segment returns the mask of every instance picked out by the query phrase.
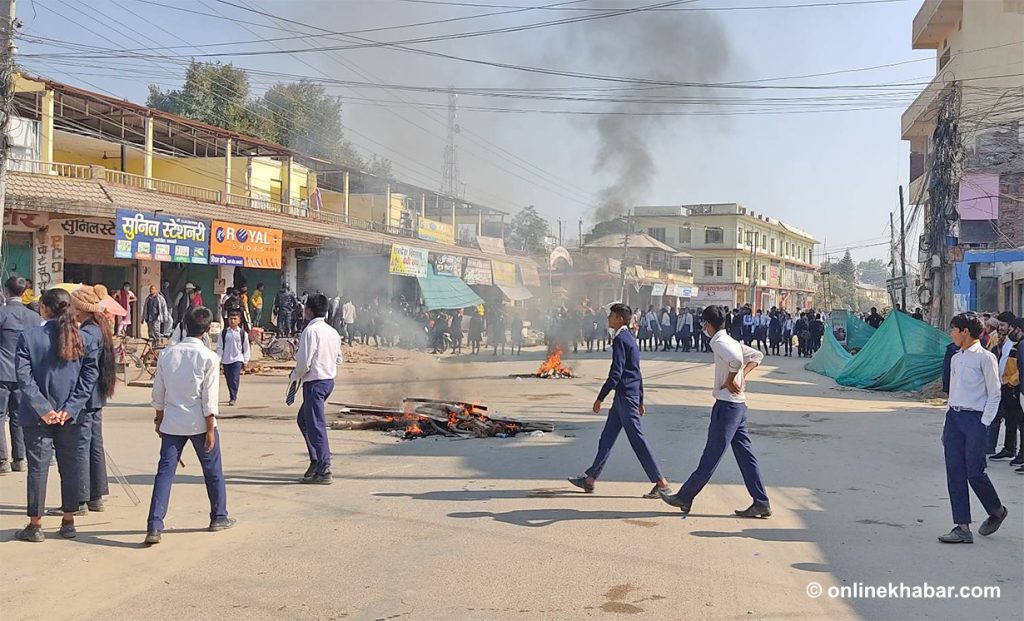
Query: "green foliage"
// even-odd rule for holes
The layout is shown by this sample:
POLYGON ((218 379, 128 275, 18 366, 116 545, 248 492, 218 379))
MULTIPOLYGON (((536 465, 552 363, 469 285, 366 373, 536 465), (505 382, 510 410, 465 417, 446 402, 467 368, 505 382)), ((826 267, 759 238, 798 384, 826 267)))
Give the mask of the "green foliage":
POLYGON ((875 258, 868 261, 862 261, 857 264, 857 272, 860 282, 877 286, 885 287, 890 273, 887 264, 880 259, 875 258))
POLYGON ((527 206, 514 215, 507 230, 506 239, 506 244, 511 248, 532 253, 541 253, 545 251, 545 239, 549 232, 549 223, 538 214, 533 206, 527 206))
POLYGON ((268 124, 255 113, 250 104, 250 87, 247 73, 228 64, 216 63, 200 63, 193 61, 187 69, 183 86, 180 90, 163 91, 155 86, 151 86, 147 106, 193 119, 201 122, 261 138, 268 139, 268 124))
POLYGON ((857 273, 856 270, 856 266, 848 249, 843 258, 835 265, 834 274, 844 280, 851 282, 856 282, 857 273))
POLYGON ((304 80, 297 82, 276 84, 267 91, 260 100, 260 107, 270 116, 272 140, 300 152, 341 164, 361 167, 365 165, 345 138, 341 118, 341 101, 327 94, 323 86, 304 80))

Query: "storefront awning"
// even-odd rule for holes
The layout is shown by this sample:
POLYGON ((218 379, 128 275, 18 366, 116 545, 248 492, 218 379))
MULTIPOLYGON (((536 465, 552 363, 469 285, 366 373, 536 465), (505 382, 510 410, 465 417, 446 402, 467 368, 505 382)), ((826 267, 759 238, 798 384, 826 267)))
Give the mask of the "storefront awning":
POLYGON ((527 288, 520 286, 513 287, 505 285, 498 285, 499 288, 508 299, 512 301, 521 301, 529 299, 533 297, 533 295, 527 288))
POLYGON ((426 277, 417 277, 423 299, 428 310, 451 310, 469 307, 484 303, 482 299, 459 278, 452 276, 439 276, 433 273, 433 267, 429 265, 426 277))

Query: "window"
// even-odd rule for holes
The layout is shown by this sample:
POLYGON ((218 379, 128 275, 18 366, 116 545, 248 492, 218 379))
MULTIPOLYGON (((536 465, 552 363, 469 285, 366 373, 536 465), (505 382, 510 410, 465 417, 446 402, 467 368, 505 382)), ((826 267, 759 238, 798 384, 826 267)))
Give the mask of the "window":
POLYGON ((744 230, 741 225, 738 229, 738 235, 737 237, 738 245, 742 245, 746 244, 747 240, 744 236, 744 230))
POLYGON ((775 255, 776 249, 776 241, 773 237, 770 241, 770 252, 775 255))
POLYGON ((648 228, 648 234, 652 237, 660 242, 665 243, 666 237, 666 229, 663 227, 656 228, 648 228))
POLYGON ((720 277, 724 275, 724 259, 717 259, 715 262, 715 275, 720 277))
POLYGON ((743 276, 743 261, 741 260, 737 260, 736 265, 736 277, 738 278, 742 278, 743 276))
POLYGON ((767 245, 767 235, 762 233, 761 236, 761 247, 762 249, 766 249, 767 245))
POLYGON ((790 246, 789 242, 786 242, 785 245, 785 256, 790 256, 790 246))
POLYGON ((692 260, 689 258, 679 258, 677 261, 677 269, 680 271, 687 272, 691 271, 692 267, 692 260))
POLYGON ((706 259, 704 262, 704 276, 714 276, 715 269, 714 260, 706 259))
POLYGON ((763 264, 761 266, 761 274, 760 278, 763 282, 767 280, 767 266, 763 264))
POLYGON ((724 241, 724 230, 720 227, 705 227, 705 244, 722 244, 724 241))
POLYGON ((679 227, 678 234, 679 244, 691 244, 692 231, 690 225, 679 227))

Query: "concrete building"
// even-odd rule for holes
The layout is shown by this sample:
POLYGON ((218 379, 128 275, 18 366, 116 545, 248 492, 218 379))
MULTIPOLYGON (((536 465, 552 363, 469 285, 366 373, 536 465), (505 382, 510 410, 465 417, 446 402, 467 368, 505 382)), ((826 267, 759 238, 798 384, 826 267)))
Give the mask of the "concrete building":
POLYGON ((936 51, 935 76, 902 116, 902 139, 911 142, 909 204, 923 206, 924 232, 918 244, 922 275, 918 293, 932 323, 945 325, 953 313, 971 309, 995 310, 1000 298, 1001 267, 973 251, 1015 249, 1024 245, 1024 148, 1024 107, 1024 0, 925 0, 911 25, 911 47, 936 51), (943 105, 953 108, 959 103, 952 117, 957 121, 958 136, 964 146, 964 171, 957 188, 951 188, 952 204, 933 210, 928 189, 930 180, 945 178, 936 164, 935 132, 943 105))
POLYGON ((736 203, 635 207, 631 226, 678 250, 692 254, 693 281, 699 293, 693 303, 697 306, 717 304, 733 307, 748 304, 755 308, 769 309, 774 306, 792 311, 813 307, 815 290, 813 252, 816 241, 810 234, 772 218, 754 212, 736 203))

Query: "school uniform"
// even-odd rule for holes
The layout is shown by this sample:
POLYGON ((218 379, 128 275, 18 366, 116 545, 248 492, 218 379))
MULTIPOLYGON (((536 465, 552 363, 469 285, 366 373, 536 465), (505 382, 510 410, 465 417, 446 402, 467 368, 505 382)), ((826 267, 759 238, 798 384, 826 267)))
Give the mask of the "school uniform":
POLYGON ((942 439, 946 469, 947 485, 954 524, 971 524, 970 498, 968 488, 972 489, 989 516, 999 514, 1003 505, 985 470, 987 465, 985 450, 989 426, 995 418, 1000 404, 1001 392, 997 358, 975 341, 969 348, 961 350, 952 357, 948 404, 942 439))
POLYGON ((754 316, 750 314, 743 314, 741 319, 743 340, 748 345, 753 341, 754 335, 754 324, 755 326, 754 316))
POLYGON ((23 431, 17 420, 20 396, 15 360, 18 341, 22 333, 39 325, 40 315, 23 305, 20 297, 7 298, 6 306, 0 307, 0 466, 9 461, 22 463, 26 458, 26 452, 23 431), (4 426, 10 427, 11 445, 8 449, 4 426))
POLYGON ((99 342, 88 332, 81 333, 86 354, 77 360, 60 360, 56 346, 59 328, 57 321, 51 321, 42 326, 26 330, 17 342, 16 369, 21 396, 19 402, 18 421, 24 432, 28 466, 27 495, 27 515, 32 518, 44 516, 46 490, 50 461, 55 450, 61 482, 61 509, 67 513, 78 510, 80 491, 79 458, 79 442, 82 411, 92 394, 99 377, 99 342), (43 424, 42 417, 52 411, 66 412, 70 418, 62 425, 43 424))
POLYGON ((180 342, 165 349, 159 357, 152 392, 152 408, 164 412, 160 427, 161 441, 160 457, 154 483, 147 523, 148 533, 159 533, 163 531, 172 485, 182 451, 187 443, 191 443, 199 460, 211 506, 210 517, 211 526, 228 521, 226 502, 226 485, 222 469, 221 442, 215 419, 219 413, 219 357, 200 340, 192 337, 184 337, 180 342), (216 441, 212 452, 205 451, 207 418, 212 416, 216 441))
POLYGON ((720 462, 727 448, 731 446, 747 489, 755 504, 767 507, 769 501, 761 476, 757 460, 753 452, 747 429, 747 411, 744 379, 742 370, 749 362, 760 363, 764 356, 761 352, 740 343, 727 334, 724 330, 719 330, 709 341, 715 356, 715 376, 713 394, 716 400, 712 410, 706 444, 697 468, 685 482, 675 496, 682 503, 689 506, 709 481, 720 462), (741 390, 737 395, 722 387, 730 373, 736 373, 735 381, 741 390))
POLYGON ((237 400, 240 385, 240 381, 243 368, 250 361, 250 344, 247 334, 241 327, 237 328, 226 327, 220 334, 220 360, 228 389, 229 393, 229 399, 232 404, 237 400))
POLYGON ((325 402, 333 391, 338 367, 342 362, 341 338, 337 331, 332 328, 321 318, 314 318, 306 327, 300 337, 295 367, 290 376, 290 381, 300 382, 302 389, 303 401, 297 416, 297 423, 306 443, 311 463, 312 475, 322 477, 331 473, 331 457, 325 415, 325 402))
POLYGON ((663 478, 661 472, 643 433, 639 408, 644 404, 644 391, 640 363, 640 351, 632 333, 625 325, 617 331, 612 343, 612 361, 608 376, 598 395, 598 400, 603 401, 613 389, 615 396, 599 441, 597 454, 591 467, 586 471, 586 475, 598 479, 605 466, 612 448, 620 433, 623 429, 650 482, 655 483, 663 478))
MULTIPOLYGON (((105 406, 107 399, 99 381, 97 381, 80 417, 79 462, 79 503, 94 502, 109 494, 109 488, 106 469, 106 463, 102 431, 102 410, 105 406)), ((100 345, 98 353, 98 367, 102 370, 104 362, 103 337, 100 327, 90 319, 81 325, 81 332, 96 340, 100 345)))
POLYGON ((796 322, 790 317, 787 318, 783 326, 783 331, 782 335, 785 354, 787 356, 791 356, 792 350, 792 340, 796 326, 796 322))

